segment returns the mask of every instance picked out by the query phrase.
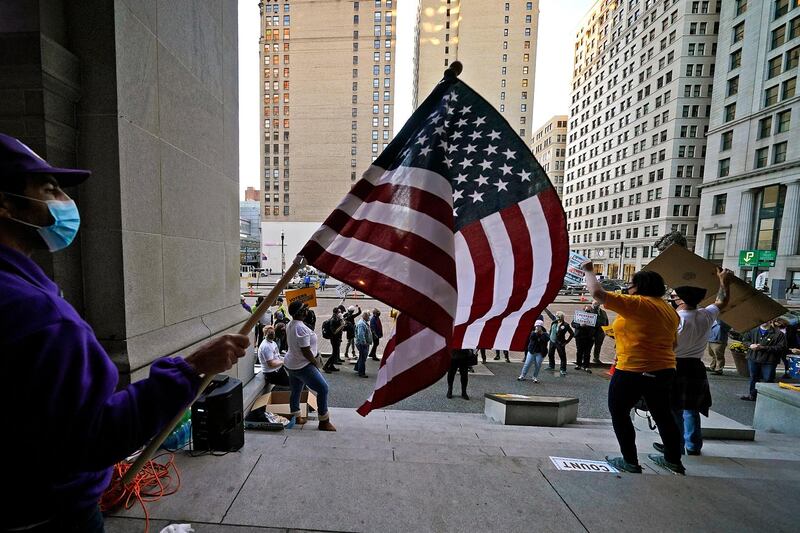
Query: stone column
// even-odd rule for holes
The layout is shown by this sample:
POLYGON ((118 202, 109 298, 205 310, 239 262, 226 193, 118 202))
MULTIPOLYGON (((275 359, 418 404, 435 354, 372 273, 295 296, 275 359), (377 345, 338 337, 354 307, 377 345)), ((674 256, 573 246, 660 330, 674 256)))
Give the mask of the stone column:
POLYGON ((750 248, 754 213, 754 205, 755 191, 751 190, 742 191, 738 220, 738 229, 736 243, 736 248, 733 254, 738 257, 739 251, 750 248))
POLYGON ((778 254, 785 256, 794 255, 798 253, 798 237, 800 234, 800 181, 795 181, 788 184, 784 205, 778 247, 778 254))

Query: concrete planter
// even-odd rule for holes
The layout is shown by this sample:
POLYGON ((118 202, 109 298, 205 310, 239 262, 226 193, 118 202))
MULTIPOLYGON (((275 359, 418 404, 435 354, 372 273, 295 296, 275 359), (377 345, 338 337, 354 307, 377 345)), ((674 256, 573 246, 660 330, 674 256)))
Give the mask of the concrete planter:
POLYGON ((746 353, 735 351, 731 351, 737 371, 740 376, 749 378, 750 375, 746 358, 746 353))

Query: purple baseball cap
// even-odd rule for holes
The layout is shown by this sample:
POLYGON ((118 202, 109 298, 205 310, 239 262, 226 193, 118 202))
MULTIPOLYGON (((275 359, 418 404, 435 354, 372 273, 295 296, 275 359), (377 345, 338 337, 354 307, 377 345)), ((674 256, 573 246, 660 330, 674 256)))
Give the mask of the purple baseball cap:
POLYGON ((91 174, 89 170, 71 169, 53 167, 26 145, 17 139, 8 135, 0 133, 0 179, 13 176, 22 176, 34 174, 52 174, 58 181, 60 186, 65 187, 77 185, 86 180, 91 174))

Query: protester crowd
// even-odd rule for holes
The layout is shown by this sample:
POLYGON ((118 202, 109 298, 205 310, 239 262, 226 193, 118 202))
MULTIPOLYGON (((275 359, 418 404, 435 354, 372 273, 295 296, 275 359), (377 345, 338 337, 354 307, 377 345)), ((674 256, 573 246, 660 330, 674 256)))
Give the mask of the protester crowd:
MULTIPOLYGON (((653 446, 662 454, 650 456, 654 462, 677 473, 684 473, 681 454, 700 455, 702 447, 701 415, 708 416, 712 401, 707 374, 722 375, 725 364, 725 354, 732 331, 718 316, 728 303, 731 271, 719 270, 720 287, 714 304, 702 307, 698 304, 706 298, 706 289, 690 286, 676 287, 667 294, 664 280, 655 272, 638 272, 622 293, 608 293, 590 279, 595 275, 587 269, 587 286, 595 299, 573 315, 571 323, 563 312, 545 309, 531 330, 518 380, 538 384, 543 369, 565 379, 568 373, 567 346, 575 341, 573 370, 592 374, 592 367, 603 363, 599 357, 606 336, 612 336, 616 350, 607 403, 623 457, 608 459, 616 468, 629 472, 640 472, 630 411, 635 407, 649 410, 664 441, 653 446), (611 325, 606 308, 618 315, 611 325), (702 362, 705 354, 711 359, 708 367, 702 362)), ((316 316, 308 306, 295 302, 287 309, 281 297, 261 318, 253 336, 265 382, 291 390, 291 407, 299 421, 299 395, 305 385, 317 394, 320 408, 320 429, 335 431, 327 416, 327 383, 322 373, 339 372, 341 364, 352 363, 355 376, 366 378, 366 359, 379 360, 378 348, 384 332, 380 309, 363 310, 357 305, 337 305, 321 324, 320 335, 330 341, 331 353, 323 364, 317 352, 316 316)), ((800 354, 797 326, 779 318, 742 334, 742 341, 746 344, 751 386, 741 400, 753 401, 756 397, 756 382, 774 382, 780 362, 788 374, 788 354, 800 354)), ((467 386, 480 354, 482 363, 486 363, 486 350, 465 348, 451 351, 451 364, 447 374, 447 398, 452 398, 456 373, 460 375, 461 397, 468 400, 467 386)), ((495 361, 501 360, 501 350, 495 350, 495 361)), ((510 362, 509 351, 502 350, 506 362, 510 362)), ((389 318, 396 319, 396 311, 392 310, 389 318)))

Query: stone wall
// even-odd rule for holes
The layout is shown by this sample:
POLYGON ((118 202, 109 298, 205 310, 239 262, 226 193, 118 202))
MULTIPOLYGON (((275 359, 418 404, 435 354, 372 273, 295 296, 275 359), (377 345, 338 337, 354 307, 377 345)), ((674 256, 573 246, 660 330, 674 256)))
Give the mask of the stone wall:
MULTIPOLYGON (((238 105, 237 0, 84 0, 80 2, 0 0, 0 12, 14 5, 16 10, 0 24, 0 38, 7 43, 23 40, 28 46, 0 53, 0 130, 20 136, 49 161, 92 169, 93 177, 71 194, 77 197, 83 220, 79 242, 68 251, 42 258, 46 269, 65 290, 66 297, 81 311, 120 368, 123 381, 145 377, 149 363, 163 355, 182 353, 211 336, 238 327, 247 316, 239 304, 238 165, 238 105)), ((247 358, 232 373, 247 382, 252 376, 252 358, 247 358)))

